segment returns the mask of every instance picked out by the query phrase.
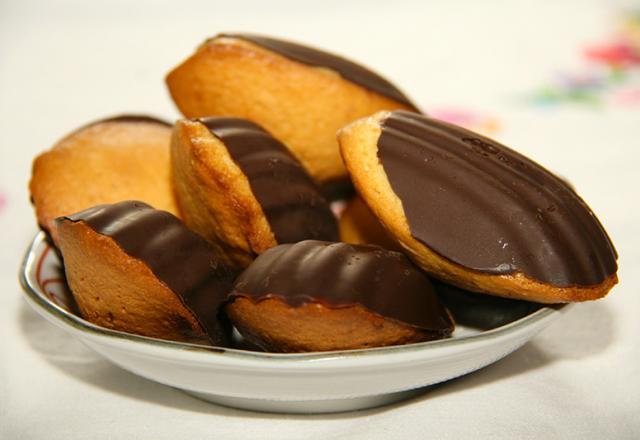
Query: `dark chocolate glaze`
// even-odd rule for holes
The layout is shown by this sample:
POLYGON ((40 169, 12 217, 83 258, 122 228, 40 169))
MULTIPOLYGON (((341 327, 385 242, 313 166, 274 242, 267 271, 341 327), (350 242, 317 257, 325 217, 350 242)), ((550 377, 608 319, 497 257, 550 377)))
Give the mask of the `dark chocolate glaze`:
POLYGON ((543 307, 541 304, 471 292, 436 280, 432 280, 435 289, 441 301, 451 313, 456 323, 478 329, 488 330, 508 324, 531 314, 543 307))
POLYGON ((382 77, 366 68, 344 58, 313 48, 288 41, 251 34, 222 34, 217 37, 230 37, 248 41, 286 57, 304 64, 329 68, 337 72, 344 78, 350 81, 405 105, 409 106, 416 111, 419 111, 409 98, 394 85, 382 77))
POLYGON ((589 207, 565 182, 531 160, 492 140, 457 126, 406 111, 395 111, 381 122, 382 131, 377 143, 378 155, 393 190, 401 200, 413 237, 446 259, 470 269, 491 274, 510 274, 518 272, 541 282, 561 287, 577 285, 585 286, 598 284, 617 271, 617 254, 607 234, 589 207))
POLYGON ((163 125, 170 127, 173 125, 163 120, 151 116, 145 115, 141 115, 125 114, 123 115, 119 115, 95 122, 93 125, 100 123, 107 122, 122 122, 145 123, 151 123, 163 125))
POLYGON ((247 177, 253 194, 261 206, 277 242, 282 243, 292 243, 307 239, 338 241, 337 222, 319 188, 300 163, 285 146, 258 125, 245 119, 219 117, 199 119, 201 123, 208 127, 212 134, 224 143, 230 155, 247 177))
POLYGON ((89 128, 103 123, 116 122, 143 123, 149 123, 162 125, 168 127, 173 126, 167 122, 148 115, 142 115, 124 114, 94 121, 84 125, 70 133, 68 136, 78 133, 84 130, 89 128))
POLYGON ((165 126, 169 128, 173 126, 169 123, 151 116, 143 115, 138 115, 124 114, 116 116, 98 120, 85 124, 66 135, 65 139, 83 131, 94 126, 105 123, 114 122, 144 123, 149 123, 161 125, 165 126))
POLYGON ((356 191, 349 177, 342 177, 323 182, 320 187, 320 189, 325 198, 330 202, 348 200, 352 198, 356 195, 356 191))
POLYGON ((234 275, 214 254, 210 246, 204 239, 187 229, 178 218, 167 212, 154 209, 145 203, 136 201, 126 201, 108 205, 99 205, 72 215, 58 218, 57 222, 64 221, 83 222, 97 233, 110 237, 130 256, 144 262, 161 282, 170 288, 197 319, 214 345, 226 345, 229 340, 228 330, 219 315, 221 303, 225 300, 233 281, 234 275))
POLYGON ((261 254, 236 280, 230 298, 245 296, 257 301, 269 298, 278 298, 293 307, 312 302, 320 303, 328 307, 339 308, 360 304, 373 312, 386 318, 391 318, 421 329, 440 333, 443 337, 453 332, 453 324, 444 307, 440 304, 429 279, 402 254, 371 245, 356 245, 308 240, 302 242, 274 247, 261 254))

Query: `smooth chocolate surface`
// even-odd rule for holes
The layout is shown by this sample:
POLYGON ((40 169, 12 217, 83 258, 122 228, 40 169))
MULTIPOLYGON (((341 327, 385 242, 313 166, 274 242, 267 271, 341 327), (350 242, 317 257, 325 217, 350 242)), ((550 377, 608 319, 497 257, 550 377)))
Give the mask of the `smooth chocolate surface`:
POLYGON ((248 179, 252 192, 260 204, 278 243, 292 243, 307 239, 314 239, 334 241, 338 239, 337 222, 319 188, 300 163, 285 146, 259 126, 247 120, 235 118, 205 118, 199 120, 219 139, 224 143, 229 153, 248 179))
POLYGON ((274 247, 261 254, 237 279, 229 297, 245 296, 257 301, 268 298, 278 298, 294 307, 311 302, 319 303, 331 308, 339 308, 359 304, 386 318, 392 318, 421 329, 438 332, 445 336, 452 332, 453 324, 444 307, 440 304, 429 279, 402 254, 371 245, 355 245, 308 240, 302 242, 274 247))
POLYGON ((488 330, 508 324, 531 314, 543 307, 541 304, 525 301, 505 298, 472 292, 435 280, 431 280, 441 301, 451 313, 456 323, 482 330, 488 330))
POLYGON ((123 114, 118 116, 113 117, 98 121, 94 124, 105 122, 122 122, 145 123, 151 123, 163 125, 170 127, 173 125, 165 121, 152 116, 144 115, 123 114))
POLYGON ((337 72, 344 78, 389 98, 409 106, 415 110, 419 111, 409 98, 390 82, 382 77, 366 68, 344 58, 313 48, 288 41, 251 34, 223 34, 218 37, 230 37, 245 40, 286 57, 304 64, 329 68, 337 72))
POLYGON ((111 238, 130 256, 144 262, 159 279, 178 295, 182 302, 193 314, 205 330, 213 345, 226 345, 228 341, 228 333, 218 317, 220 307, 232 285, 234 274, 219 261, 206 241, 188 229, 173 215, 165 211, 157 210, 142 202, 134 201, 125 201, 114 204, 96 206, 72 215, 58 218, 57 221, 83 222, 96 232, 111 238))
POLYGON ((74 130, 67 135, 68 137, 100 124, 106 123, 117 122, 129 123, 156 124, 170 128, 172 125, 167 122, 152 116, 145 115, 123 114, 98 120, 88 123, 74 130))
POLYGON ((524 156, 492 140, 457 126, 406 111, 391 112, 381 124, 382 131, 377 143, 378 155, 393 190, 401 200, 412 236, 446 259, 472 270, 494 274, 522 273, 541 282, 557 286, 597 285, 617 271, 617 254, 607 234, 589 207, 564 181, 524 156))
POLYGON ((330 202, 339 201, 345 201, 353 198, 356 194, 355 188, 349 177, 342 177, 337 179, 333 179, 322 183, 320 189, 325 198, 330 202))
POLYGON ((162 125, 168 127, 173 126, 167 122, 152 116, 145 115, 123 114, 91 122, 71 132, 71 134, 78 133, 84 130, 89 128, 100 124, 113 122, 134 123, 138 123, 155 124, 162 125))

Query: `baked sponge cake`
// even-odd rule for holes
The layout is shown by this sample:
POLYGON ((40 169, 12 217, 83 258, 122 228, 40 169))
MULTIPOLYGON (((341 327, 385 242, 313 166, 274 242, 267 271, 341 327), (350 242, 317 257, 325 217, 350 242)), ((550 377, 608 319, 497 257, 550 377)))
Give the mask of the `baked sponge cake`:
POLYGON ((83 318, 104 327, 145 336, 185 342, 227 345, 229 341, 229 327, 219 312, 232 283, 235 274, 219 261, 206 241, 186 228, 177 218, 168 212, 157 210, 142 202, 125 201, 114 204, 101 205, 57 219, 59 248, 63 257, 67 281, 83 318))
POLYGON ((354 349, 403 344, 445 338, 453 332, 454 324, 447 310, 440 304, 428 278, 401 253, 389 251, 377 246, 334 243, 308 240, 297 243, 277 246, 260 255, 236 280, 225 309, 228 316, 239 331, 247 340, 268 351, 281 352, 300 352, 354 349))
POLYGON ((54 221, 57 217, 77 212, 95 205, 134 199, 144 201, 160 209, 177 214, 177 208, 171 183, 169 153, 171 126, 165 122, 152 117, 136 115, 126 115, 119 117, 96 121, 73 132, 61 140, 51 149, 39 155, 33 162, 32 175, 29 187, 38 223, 57 243, 57 234, 54 221))
POLYGON ((617 254, 608 236, 593 212, 566 182, 524 156, 492 140, 460 127, 410 112, 381 112, 354 122, 341 130, 338 137, 343 158, 357 191, 376 216, 414 262, 434 277, 468 290, 544 303, 556 303, 597 299, 607 294, 617 281, 617 254))
POLYGON ((181 120, 176 123, 171 148, 174 184, 182 216, 187 226, 207 239, 231 266, 244 268, 260 253, 279 244, 313 239, 334 241, 338 239, 337 222, 319 188, 299 162, 284 145, 257 124, 244 119, 219 117, 193 120, 181 120))
POLYGON ((378 220, 364 202, 361 197, 355 196, 348 201, 344 210, 339 217, 339 223, 340 241, 353 244, 370 244, 377 245, 390 250, 401 251, 402 249, 383 227, 378 220))
POLYGON ((336 131, 349 122, 380 110, 416 109, 409 99, 393 84, 371 71, 346 59, 316 49, 291 42, 257 35, 243 34, 222 34, 208 40, 191 56, 167 75, 166 80, 171 96, 182 113, 188 118, 215 116, 236 116, 254 121, 278 138, 291 150, 315 179, 322 183, 338 180, 346 176, 335 138, 336 131))

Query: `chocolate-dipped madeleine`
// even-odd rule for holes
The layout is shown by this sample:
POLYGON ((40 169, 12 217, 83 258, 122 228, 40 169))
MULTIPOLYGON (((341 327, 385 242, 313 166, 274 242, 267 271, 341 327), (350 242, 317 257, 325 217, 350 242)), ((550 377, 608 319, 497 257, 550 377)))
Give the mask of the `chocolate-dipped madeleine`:
POLYGON ((205 240, 189 230, 173 215, 137 201, 126 201, 115 204, 96 206, 75 214, 56 218, 60 250, 63 256, 66 278, 83 317, 97 325, 140 335, 179 341, 227 345, 229 337, 228 326, 220 319, 219 310, 232 284, 234 273, 218 260, 211 247, 205 240))
POLYGON ((54 221, 57 217, 77 212, 95 205, 133 199, 145 201, 155 207, 177 214, 177 209, 171 184, 169 152, 171 126, 165 122, 151 117, 138 115, 126 115, 95 122, 78 129, 61 140, 50 150, 41 154, 34 160, 30 185, 31 198, 34 205, 39 225, 57 242, 57 234, 54 221))
POLYGON ((468 290, 545 303, 592 300, 605 296, 617 281, 617 254, 605 231, 589 207, 566 183, 533 161, 492 140, 457 126, 406 111, 379 113, 352 123, 339 132, 339 141, 343 158, 358 192, 382 223, 416 263, 433 276, 468 290))
POLYGON ((293 155, 277 140, 255 123, 237 118, 207 118, 198 120, 181 120, 176 123, 171 150, 174 183, 179 204, 185 223, 212 243, 231 265, 245 268, 257 255, 278 244, 295 242, 307 239, 338 240, 337 222, 317 185, 293 155))
POLYGON ((277 246, 261 254, 236 280, 225 309, 227 314, 240 333, 250 342, 268 351, 283 352, 302 352, 353 349, 403 344, 437 339, 449 336, 453 330, 453 323, 447 311, 440 303, 428 278, 400 253, 369 245, 355 245, 308 240, 302 242, 277 246))
POLYGON ((172 97, 181 112, 188 118, 231 115, 255 121, 283 142, 297 157, 314 178, 321 182, 334 181, 345 176, 346 172, 339 155, 335 134, 338 129, 353 120, 380 110, 416 109, 410 100, 393 84, 371 71, 346 59, 296 43, 250 34, 222 34, 208 40, 190 57, 168 74, 166 81, 172 97))

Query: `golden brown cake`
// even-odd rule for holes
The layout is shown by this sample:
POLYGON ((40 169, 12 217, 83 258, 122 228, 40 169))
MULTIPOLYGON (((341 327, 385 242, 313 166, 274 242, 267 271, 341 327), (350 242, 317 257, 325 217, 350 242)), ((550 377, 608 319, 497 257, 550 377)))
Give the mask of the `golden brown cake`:
POLYGON ((414 262, 434 277, 468 290, 545 303, 555 303, 596 299, 605 296, 617 281, 617 254, 603 227, 586 204, 566 183, 533 161, 494 141, 465 129, 411 112, 383 112, 357 121, 340 130, 339 139, 342 155, 356 189, 376 216, 414 262))
POLYGON ((342 242, 354 244, 372 244, 380 246, 390 250, 400 251, 402 249, 383 227, 360 197, 356 196, 351 199, 340 216, 339 221, 339 226, 340 238, 342 242))
POLYGON ((314 178, 323 183, 341 179, 346 173, 339 154, 335 136, 337 130, 349 122, 379 110, 416 109, 410 100, 392 84, 376 74, 347 60, 312 48, 289 42, 255 35, 239 34, 235 35, 220 35, 208 40, 192 55, 168 74, 166 80, 171 96, 182 113, 188 118, 215 116, 235 116, 251 120, 259 124, 290 148, 314 178))
POLYGON ((171 154, 174 184, 183 219, 188 226, 211 242, 228 263, 238 267, 246 267, 257 255, 278 244, 295 242, 307 239, 338 240, 337 222, 317 185, 294 156, 277 140, 255 123, 237 118, 205 118, 200 120, 182 120, 177 122, 172 141, 171 154))
POLYGON ((57 242, 54 219, 59 216, 71 214, 98 204, 111 203, 129 199, 142 200, 157 208, 178 214, 170 178, 169 146, 172 126, 162 121, 144 116, 122 116, 92 123, 77 130, 62 139, 51 149, 41 154, 34 160, 31 180, 29 186, 39 225, 57 242))

